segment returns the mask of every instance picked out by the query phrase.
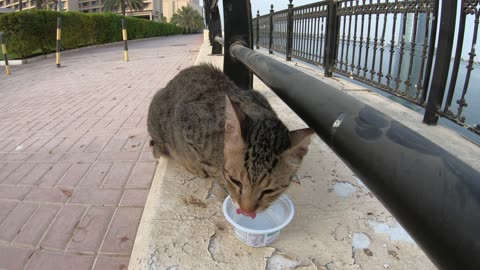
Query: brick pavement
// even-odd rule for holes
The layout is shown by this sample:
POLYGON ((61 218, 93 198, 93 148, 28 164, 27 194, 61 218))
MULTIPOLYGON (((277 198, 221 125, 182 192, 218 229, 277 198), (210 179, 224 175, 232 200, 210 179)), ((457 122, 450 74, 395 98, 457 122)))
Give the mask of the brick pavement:
POLYGON ((166 37, 129 43, 131 61, 127 63, 121 62, 123 55, 122 46, 64 53, 62 59, 62 68, 56 68, 54 58, 27 65, 13 67, 11 76, 0 75, 0 269, 79 269, 126 269, 137 230, 156 165, 148 146, 148 135, 146 131, 146 116, 150 100, 154 92, 164 86, 180 70, 193 64, 202 40, 202 35, 166 37))

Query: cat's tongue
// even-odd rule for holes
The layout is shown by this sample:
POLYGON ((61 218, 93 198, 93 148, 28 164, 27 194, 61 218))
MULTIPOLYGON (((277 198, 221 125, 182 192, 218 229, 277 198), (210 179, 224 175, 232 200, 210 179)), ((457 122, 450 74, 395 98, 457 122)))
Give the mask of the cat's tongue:
POLYGON ((256 215, 256 213, 254 212, 248 212, 241 210, 243 209, 238 208, 236 211, 237 214, 243 214, 243 215, 251 217, 253 219, 255 219, 256 215))

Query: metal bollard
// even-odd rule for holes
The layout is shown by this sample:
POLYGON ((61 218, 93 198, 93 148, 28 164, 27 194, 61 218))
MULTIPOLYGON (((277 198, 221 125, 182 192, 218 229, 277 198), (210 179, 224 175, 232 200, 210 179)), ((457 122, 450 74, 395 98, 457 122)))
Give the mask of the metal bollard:
POLYGON ((58 18, 57 19, 57 25, 56 42, 56 66, 59 67, 61 66, 60 61, 61 42, 61 25, 62 21, 60 17, 58 18))
POLYGON ((5 63, 6 75, 11 75, 10 66, 9 68, 8 59, 6 45, 4 36, 3 32, 0 32, 0 42, 5 63))
POLYGON ((126 22, 125 18, 122 18, 122 32, 123 36, 124 52, 124 61, 129 61, 128 52, 127 35, 126 22))

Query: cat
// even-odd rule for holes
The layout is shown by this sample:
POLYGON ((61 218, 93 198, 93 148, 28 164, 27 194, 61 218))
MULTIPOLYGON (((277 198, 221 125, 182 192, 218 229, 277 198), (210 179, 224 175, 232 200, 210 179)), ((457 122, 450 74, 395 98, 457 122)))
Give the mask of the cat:
POLYGON ((163 156, 173 159, 185 167, 190 173, 202 177, 212 177, 223 182, 237 208, 246 213, 254 213, 264 210, 286 190, 301 164, 303 158, 307 152, 313 130, 308 128, 291 131, 281 122, 265 97, 257 91, 247 91, 238 87, 224 75, 222 71, 209 64, 201 64, 183 70, 170 81, 165 88, 160 90, 153 96, 149 109, 147 123, 149 133, 152 139, 150 143, 155 159, 163 156))

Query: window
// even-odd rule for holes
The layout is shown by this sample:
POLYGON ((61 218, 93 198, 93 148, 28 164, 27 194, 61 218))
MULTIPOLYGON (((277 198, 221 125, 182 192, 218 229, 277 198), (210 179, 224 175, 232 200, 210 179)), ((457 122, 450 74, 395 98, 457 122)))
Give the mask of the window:
POLYGON ((94 13, 97 13, 98 11, 98 9, 96 8, 94 9, 92 9, 93 14, 94 13))

